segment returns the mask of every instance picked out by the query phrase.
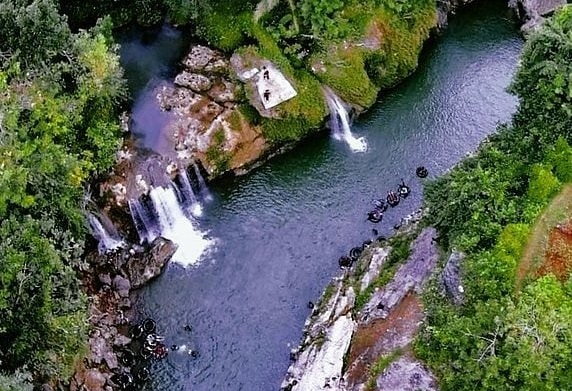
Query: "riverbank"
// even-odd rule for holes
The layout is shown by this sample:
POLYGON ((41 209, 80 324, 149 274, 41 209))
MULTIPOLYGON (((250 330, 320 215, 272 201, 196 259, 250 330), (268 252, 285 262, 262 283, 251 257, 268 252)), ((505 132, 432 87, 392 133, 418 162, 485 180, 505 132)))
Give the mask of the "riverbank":
MULTIPOLYGON (((421 226, 420 221, 426 212, 421 210, 402 219, 399 229, 388 239, 381 237, 362 247, 363 253, 351 267, 343 267, 342 275, 335 277, 319 299, 306 323, 301 345, 291 351, 292 363, 282 384, 282 390, 416 390, 421 387, 427 390, 437 390, 435 378, 422 362, 418 361, 412 353, 411 344, 425 318, 420 298, 426 283, 437 267, 440 255, 435 228, 421 226)), ((455 280, 455 276, 448 276, 447 281, 455 280)), ((462 290, 460 285, 454 289, 462 290)))

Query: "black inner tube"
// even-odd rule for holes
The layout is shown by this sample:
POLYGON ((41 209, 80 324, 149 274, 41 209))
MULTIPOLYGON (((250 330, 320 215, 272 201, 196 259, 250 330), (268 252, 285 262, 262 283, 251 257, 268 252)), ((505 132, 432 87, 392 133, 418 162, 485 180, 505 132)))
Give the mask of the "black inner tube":
POLYGON ((417 167, 416 171, 416 175, 421 178, 424 178, 428 176, 428 170, 423 166, 419 166, 421 167, 417 167))

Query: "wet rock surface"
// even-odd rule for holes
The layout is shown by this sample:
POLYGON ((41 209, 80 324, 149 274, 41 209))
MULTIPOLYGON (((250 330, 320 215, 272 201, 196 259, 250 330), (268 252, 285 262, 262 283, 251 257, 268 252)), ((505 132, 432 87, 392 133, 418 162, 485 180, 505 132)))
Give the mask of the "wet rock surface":
POLYGON ((141 366, 134 361, 123 358, 133 342, 130 334, 131 300, 134 290, 160 274, 177 247, 169 240, 159 237, 152 243, 148 249, 139 247, 121 248, 111 251, 106 254, 90 253, 87 257, 91 270, 84 278, 84 284, 90 299, 89 317, 91 332, 88 343, 90 353, 77 370, 70 383, 70 390, 75 391, 87 390, 92 391, 106 391, 122 389, 117 380, 134 382, 132 370, 141 366))
POLYGON ((177 247, 174 243, 161 237, 157 237, 150 246, 150 250, 137 257, 131 257, 127 262, 125 266, 126 272, 130 279, 133 288, 138 288, 142 286, 152 279, 160 275, 167 262, 175 252, 177 247))

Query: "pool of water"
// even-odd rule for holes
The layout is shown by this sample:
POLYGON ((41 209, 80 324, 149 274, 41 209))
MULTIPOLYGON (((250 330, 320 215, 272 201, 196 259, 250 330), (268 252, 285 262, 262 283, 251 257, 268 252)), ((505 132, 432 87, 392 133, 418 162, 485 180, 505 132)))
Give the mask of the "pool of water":
MULTIPOLYGON (((506 16, 503 3, 488 2, 459 12, 443 35, 424 50, 418 71, 394 90, 381 94, 377 103, 353 124, 354 135, 366 137, 369 147, 366 153, 352 153, 348 146, 325 135, 308 140, 295 149, 243 177, 223 180, 210 186, 214 201, 204 205, 204 214, 197 223, 216 243, 197 266, 186 269, 172 263, 162 276, 143 290, 138 305, 142 316, 153 316, 169 344, 185 345, 198 350, 201 356, 195 361, 182 352, 172 352, 166 360, 153 364, 153 380, 148 390, 247 390, 277 390, 289 364, 289 346, 298 344, 305 319, 309 313, 307 301, 317 299, 329 280, 338 273, 337 259, 353 246, 371 237, 373 227, 388 235, 399 218, 420 208, 422 183, 415 175, 415 167, 425 165, 433 176, 439 175, 475 149, 483 138, 494 131, 498 123, 509 120, 517 104, 516 99, 505 91, 514 73, 523 43, 512 23, 506 16), (375 225, 365 220, 373 198, 384 196, 390 188, 394 190, 402 177, 412 187, 412 195, 397 207, 388 211, 382 223, 375 225), (191 333, 182 329, 185 324, 193 325, 191 333)), ((148 98, 143 87, 134 107, 135 116, 148 98)), ((148 127, 141 132, 142 140, 153 136, 154 129, 148 127)))

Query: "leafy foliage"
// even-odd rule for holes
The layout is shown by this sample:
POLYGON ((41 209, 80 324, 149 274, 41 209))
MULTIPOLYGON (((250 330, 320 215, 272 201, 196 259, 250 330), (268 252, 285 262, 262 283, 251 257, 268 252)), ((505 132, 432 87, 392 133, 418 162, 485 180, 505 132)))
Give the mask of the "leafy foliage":
POLYGON ((64 17, 58 14, 56 5, 50 0, 0 2, 0 50, 4 51, 4 60, 0 66, 0 370, 8 373, 0 379, 0 384, 7 389, 26 389, 31 377, 21 375, 26 367, 36 381, 69 377, 86 342, 86 298, 80 287, 77 267, 82 264, 85 230, 81 203, 86 182, 111 168, 120 140, 118 110, 125 96, 125 85, 115 48, 110 40, 110 20, 100 22, 91 32, 71 33, 64 17))
POLYGON ((425 296, 428 319, 416 343, 416 353, 427 362, 438 375, 442 390, 562 390, 572 388, 571 333, 572 311, 571 282, 561 283, 552 276, 533 280, 521 291, 516 291, 517 268, 528 241, 532 224, 564 182, 570 182, 569 168, 572 163, 572 151, 569 145, 570 116, 568 110, 570 95, 568 91, 572 50, 572 7, 568 6, 556 14, 526 45, 520 67, 511 87, 520 98, 520 106, 514 117, 512 126, 501 126, 498 133, 482 145, 478 153, 426 188, 427 202, 431 210, 430 220, 439 230, 449 247, 456 247, 468 254, 461 268, 466 295, 463 307, 455 307, 442 296, 437 281, 425 296))

